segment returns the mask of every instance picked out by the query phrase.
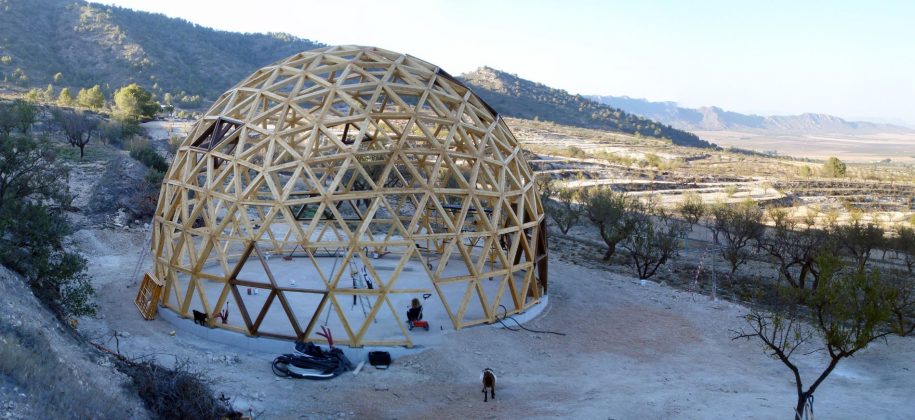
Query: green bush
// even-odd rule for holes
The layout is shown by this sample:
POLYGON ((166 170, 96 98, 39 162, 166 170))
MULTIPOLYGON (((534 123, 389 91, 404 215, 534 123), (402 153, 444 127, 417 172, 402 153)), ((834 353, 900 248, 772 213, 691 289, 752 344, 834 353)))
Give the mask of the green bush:
POLYGON ((847 171, 846 164, 837 158, 835 157, 830 157, 824 164, 821 170, 822 175, 826 177, 844 177, 847 171))
POLYGON ((567 155, 570 157, 582 159, 588 158, 589 156, 584 150, 576 146, 567 146, 567 155))
POLYGON ((129 155, 151 169, 160 172, 166 172, 168 168, 168 165, 164 157, 162 156, 144 140, 136 140, 129 146, 129 155))
POLYGON ((648 166, 652 166, 658 168, 660 168, 663 162, 661 157, 653 153, 646 153, 644 156, 644 160, 646 161, 648 166))
POLYGON ((58 163, 47 140, 37 140, 23 136, 11 137, 0 137, 0 178, 8 181, 0 191, 0 263, 25 276, 38 297, 62 316, 77 316, 94 314, 95 308, 91 301, 94 291, 85 273, 86 261, 77 254, 68 251, 63 247, 64 239, 71 231, 62 209, 68 207, 71 199, 67 185, 68 171, 58 163))
POLYGON ((603 152, 598 154, 599 157, 604 159, 610 164, 616 164, 626 166, 632 166, 636 161, 632 158, 627 156, 610 153, 603 152))

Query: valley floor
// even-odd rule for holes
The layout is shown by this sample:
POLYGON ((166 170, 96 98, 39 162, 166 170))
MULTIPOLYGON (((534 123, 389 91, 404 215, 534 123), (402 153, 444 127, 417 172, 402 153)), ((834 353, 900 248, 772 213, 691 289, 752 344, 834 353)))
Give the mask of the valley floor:
POLYGON ((912 153, 915 148, 915 134, 896 134, 892 133, 874 134, 775 134, 733 131, 694 131, 697 135, 722 147, 734 147, 764 152, 776 151, 779 155, 801 157, 826 160, 829 156, 836 156, 843 160, 853 162, 871 163, 886 159, 899 163, 912 164, 915 160, 912 153))
MULTIPOLYGON (((90 260, 90 269, 99 292, 100 317, 81 320, 80 331, 91 340, 115 349, 113 331, 119 332, 119 351, 131 358, 154 358, 167 366, 183 358, 214 380, 214 389, 234 398, 235 405, 262 418, 604 418, 633 419, 790 418, 796 397, 791 372, 776 360, 768 358, 757 341, 732 341, 733 331, 743 326, 744 307, 652 283, 642 285, 634 278, 565 263, 558 258, 550 258, 550 307, 538 318, 526 324, 528 328, 563 332, 565 336, 480 327, 444 334, 440 346, 397 359, 389 370, 364 369, 358 376, 350 373, 326 382, 275 378, 269 365, 275 354, 247 352, 180 333, 172 336, 173 326, 162 320, 144 321, 133 304, 138 280, 131 278, 142 248, 147 246, 144 230, 86 228, 73 237, 90 260), (483 403, 479 381, 480 369, 491 366, 498 375, 496 400, 483 403)), ((915 387, 915 339, 892 337, 842 362, 816 393, 815 412, 819 419, 915 419, 912 391, 915 387)), ((825 354, 815 353, 801 360, 802 375, 809 380, 825 365, 825 354)))

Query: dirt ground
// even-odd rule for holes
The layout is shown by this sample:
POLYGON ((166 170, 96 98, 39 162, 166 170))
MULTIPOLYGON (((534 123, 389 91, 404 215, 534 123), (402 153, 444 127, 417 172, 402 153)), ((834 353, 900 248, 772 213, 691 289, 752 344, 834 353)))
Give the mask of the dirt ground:
MULTIPOLYGON (((216 390, 234 398, 235 406, 263 418, 603 418, 627 419, 712 418, 789 418, 796 398, 791 373, 783 364, 766 356, 758 342, 732 339, 733 331, 743 326, 744 307, 648 282, 645 286, 634 279, 602 270, 573 265, 551 257, 550 272, 550 305, 541 316, 525 325, 532 329, 562 332, 565 336, 510 331, 483 326, 445 334, 440 346, 397 359, 389 370, 364 369, 357 375, 349 373, 326 382, 275 378, 269 366, 275 354, 242 351, 181 333, 170 335, 174 328, 164 320, 143 321, 133 303, 138 279, 131 277, 147 238, 143 228, 86 228, 73 235, 90 262, 90 269, 99 292, 100 317, 81 320, 80 331, 87 337, 133 358, 154 358, 166 365, 185 358, 212 379, 216 390), (479 378, 481 368, 491 367, 499 374, 495 401, 483 402, 479 378)), ((819 419, 915 419, 912 391, 915 387, 915 339, 892 337, 842 362, 816 393, 815 413, 819 419)), ((801 359, 802 376, 809 381, 826 363, 826 355, 816 352, 801 359)))

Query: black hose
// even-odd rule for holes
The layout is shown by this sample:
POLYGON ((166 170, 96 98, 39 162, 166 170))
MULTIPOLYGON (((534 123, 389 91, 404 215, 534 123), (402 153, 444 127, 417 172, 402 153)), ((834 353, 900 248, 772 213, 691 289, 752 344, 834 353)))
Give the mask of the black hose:
POLYGON ((506 329, 510 331, 517 332, 523 330, 534 333, 543 334, 553 334, 561 336, 566 336, 567 334, 561 332, 536 330, 530 329, 524 326, 519 322, 513 318, 507 315, 507 308, 503 305, 500 304, 499 306, 503 311, 501 318, 497 316, 496 320, 506 329), (521 328, 514 328, 510 327, 502 321, 508 319, 513 321, 521 328))

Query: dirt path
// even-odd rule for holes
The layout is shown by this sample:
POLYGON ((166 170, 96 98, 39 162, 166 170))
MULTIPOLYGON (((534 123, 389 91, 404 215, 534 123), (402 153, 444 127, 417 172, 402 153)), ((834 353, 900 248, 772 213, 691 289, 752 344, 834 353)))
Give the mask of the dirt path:
MULTIPOLYGON (((349 374, 324 382, 275 378, 268 366, 275 354, 240 352, 221 344, 204 342, 193 336, 168 334, 174 329, 165 320, 143 322, 132 302, 136 289, 131 276, 146 234, 138 230, 82 230, 75 237, 91 258, 91 271, 100 290, 99 301, 103 318, 82 320, 80 329, 86 336, 113 347, 112 330, 127 334, 119 339, 120 351, 132 357, 154 357, 166 364, 185 358, 215 380, 215 389, 235 398, 236 405, 268 418, 316 418, 339 417, 378 418, 658 418, 788 418, 794 403, 794 385, 789 371, 779 362, 765 357, 756 341, 732 341, 730 330, 741 327, 744 308, 650 283, 644 287, 632 278, 567 264, 554 257, 550 263, 551 306, 527 327, 562 332, 568 335, 538 334, 480 327, 444 335, 442 346, 396 360, 389 371, 366 369, 357 376, 349 374), (483 403, 478 380, 481 368, 492 367, 499 375, 496 401, 483 403)), ((893 337, 842 363, 815 394, 817 418, 915 419, 912 391, 915 386, 915 340, 893 337)), ((821 353, 803 359, 801 365, 807 379, 825 360, 821 353)))

